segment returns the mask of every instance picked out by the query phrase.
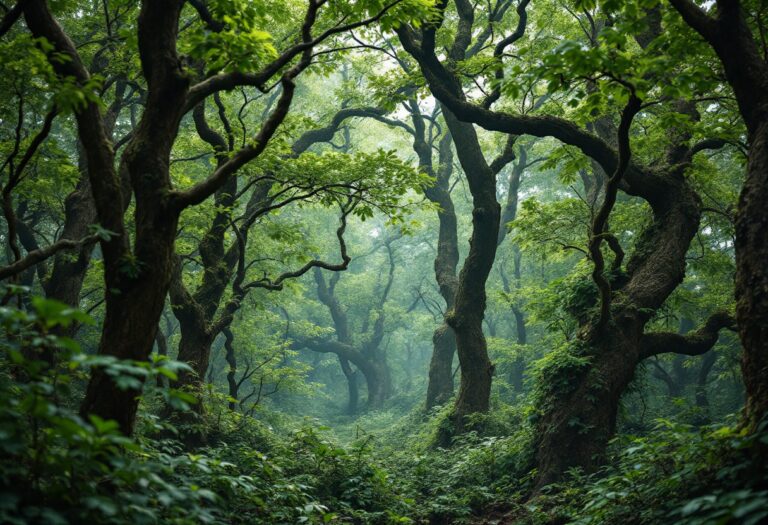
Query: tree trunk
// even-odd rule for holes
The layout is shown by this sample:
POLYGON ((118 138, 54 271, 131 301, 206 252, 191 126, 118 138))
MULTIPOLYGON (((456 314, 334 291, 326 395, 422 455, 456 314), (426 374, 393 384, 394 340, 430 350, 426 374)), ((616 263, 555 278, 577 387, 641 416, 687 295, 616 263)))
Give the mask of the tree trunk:
MULTIPOLYGON (((516 219, 519 201, 519 192, 523 174, 528 165, 528 147, 520 147, 516 162, 508 177, 506 201, 502 210, 500 227, 496 244, 501 245, 509 231, 508 224, 516 219)), ((514 391, 518 393, 522 393, 525 373, 525 360, 523 355, 518 351, 509 374, 510 383, 514 391)), ((527 344, 527 330, 524 314, 518 304, 512 303, 511 308, 514 320, 517 345, 523 346, 527 344)), ((522 252, 515 243, 511 248, 513 255, 514 285, 516 290, 521 289, 521 266, 522 252)), ((512 293, 512 287, 502 266, 500 272, 504 292, 508 294, 512 293)))
POLYGON ((377 410, 383 408, 385 401, 391 397, 392 392, 391 375, 386 362, 381 355, 378 360, 373 359, 368 363, 360 368, 366 381, 368 396, 367 405, 369 409, 377 410))
POLYGON ((173 388, 185 388, 197 391, 202 387, 206 372, 209 366, 212 345, 215 338, 207 329, 206 325, 188 322, 179 318, 181 336, 178 353, 177 360, 191 366, 191 371, 181 371, 173 388))
MULTIPOLYGON (((93 245, 88 244, 77 249, 74 254, 62 252, 55 256, 52 272, 44 288, 48 298, 57 300, 74 307, 78 307, 84 279, 89 265, 93 245)), ((89 183, 87 176, 83 174, 74 191, 65 198, 65 220, 61 238, 74 239, 80 239, 88 235, 90 225, 98 222, 89 183)))
MULTIPOLYGON (((632 113, 642 106, 635 96, 622 114, 618 152, 610 143, 570 122, 553 116, 531 117, 488 109, 500 94, 493 91, 480 105, 467 101, 460 78, 444 64, 436 51, 436 28, 445 20, 441 17, 434 26, 427 25, 419 31, 407 26, 396 30, 404 48, 418 61, 432 94, 463 121, 476 123, 491 131, 502 131, 513 137, 522 134, 554 137, 577 148, 601 164, 606 173, 614 174, 606 183, 606 197, 590 240, 590 255, 596 262, 593 280, 600 293, 601 314, 599 318, 589 308, 577 315, 581 325, 577 340, 542 369, 537 404, 539 411, 535 434, 540 448, 536 458, 539 468, 538 488, 559 478, 567 466, 579 466, 593 471, 614 429, 620 396, 631 379, 640 356, 656 355, 643 350, 643 346, 668 337, 649 337, 642 330, 652 314, 661 306, 684 278, 687 249, 699 226, 701 202, 697 195, 688 185, 683 173, 696 151, 686 147, 686 157, 675 158, 664 170, 649 170, 630 162, 629 130, 632 113), (619 181, 625 193, 645 199, 653 211, 654 221, 638 238, 631 258, 615 284, 602 271, 600 246, 619 181)), ((478 296, 486 279, 468 279, 468 269, 477 264, 475 277, 482 277, 482 259, 472 261, 472 249, 488 256, 484 236, 489 231, 498 232, 498 210, 494 229, 488 217, 494 215, 489 203, 495 202, 495 185, 489 197, 482 190, 484 177, 475 178, 472 170, 464 168, 474 200, 473 227, 473 245, 461 276, 455 311, 460 313, 468 290, 462 285, 471 281, 478 296)), ((458 10, 459 22, 454 42, 466 42, 472 39, 473 7, 464 1, 458 10)), ((480 322, 474 320, 463 327, 454 322, 460 359, 471 327, 474 335, 483 336, 479 330, 480 322)), ((623 255, 615 239, 608 244, 616 252, 616 273, 622 270, 623 255)), ((457 133, 451 128, 458 151, 473 154, 473 149, 458 140, 457 133)), ((483 294, 471 302, 476 312, 484 310, 483 294)), ((521 15, 516 35, 523 35, 525 17, 521 15)), ((700 337, 704 343, 715 344, 710 337, 700 337)), ((472 369, 478 367, 478 361, 465 363, 472 369)), ((503 68, 498 68, 498 75, 503 78, 503 68)), ((689 337, 672 334, 672 339, 689 337)), ((456 62, 464 57, 449 56, 456 62)))
MULTIPOLYGON (((163 331, 158 327, 156 338, 157 352, 159 356, 168 357, 168 351, 167 338, 163 331)), ((163 375, 158 375, 156 379, 156 386, 159 388, 166 388, 170 385, 167 377, 163 375)))
MULTIPOLYGON (((450 169, 446 174, 442 172, 440 186, 424 193, 441 208, 438 212, 439 228, 437 253, 434 263, 435 276, 441 294, 446 303, 446 311, 450 311, 454 304, 457 284, 456 269, 459 258, 456 214, 449 190, 450 169)), ((453 394, 454 389, 452 367, 456 346, 456 339, 453 330, 445 321, 433 332, 433 352, 430 362, 426 403, 427 411, 447 401, 453 394)), ((441 166, 446 162, 452 162, 451 158, 441 158, 441 166)), ((441 149, 445 147, 441 142, 441 149)))
MULTIPOLYGON (((115 292, 107 291, 107 312, 104 321, 99 354, 113 356, 117 358, 145 362, 153 348, 158 322, 163 309, 171 272, 174 239, 176 232, 177 220, 171 219, 169 224, 161 225, 162 221, 155 221, 157 231, 161 234, 146 249, 153 254, 153 271, 144 273, 141 279, 135 280, 132 288, 115 292)), ((92 414, 103 418, 116 420, 122 432, 128 435, 132 434, 141 390, 132 388, 123 389, 101 368, 93 370, 81 408, 81 413, 85 416, 92 414)))
POLYGON ((230 399, 228 403, 229 410, 236 411, 237 401, 239 398, 239 387, 240 385, 236 379, 237 369, 237 361, 233 342, 235 337, 229 327, 222 331, 225 338, 225 349, 226 351, 225 358, 228 365, 227 379, 228 385, 228 392, 230 399))
POLYGON ((684 361, 684 356, 676 355, 673 360, 672 367, 672 382, 668 384, 669 394, 671 398, 682 398, 685 393, 685 389, 687 382, 687 374, 683 365, 684 361))
POLYGON ((602 462, 608 442, 614 435, 619 404, 621 397, 632 378, 639 360, 639 342, 644 321, 635 316, 629 315, 618 326, 612 327, 592 346, 580 351, 578 345, 574 345, 573 357, 590 359, 590 364, 581 367, 577 366, 562 370, 562 374, 551 378, 552 384, 548 386, 552 399, 551 405, 545 406, 542 417, 536 422, 536 459, 538 474, 537 489, 560 480, 561 476, 571 467, 580 467, 591 473, 602 462))
MULTIPOLYGON (((437 252, 434 262, 435 277, 440 293, 446 304, 446 313, 454 306, 457 283, 456 269, 459 259, 457 219, 454 205, 450 193, 451 178, 453 171, 452 139, 450 133, 444 133, 438 145, 439 164, 435 170, 433 160, 432 147, 426 140, 425 125, 418 103, 414 101, 411 104, 414 129, 414 148, 419 158, 420 168, 435 178, 435 185, 424 189, 425 196, 439 207, 437 214, 439 226, 438 233, 437 252)), ((433 348, 428 375, 428 384, 425 405, 427 411, 446 402, 453 394, 454 389, 452 369, 456 347, 455 334, 443 318, 443 323, 434 330, 433 337, 433 348)))
POLYGON ((452 367, 453 359, 456 349, 456 340, 451 328, 443 323, 433 334, 433 351, 430 363, 426 402, 426 408, 429 410, 448 401, 453 394, 453 371, 452 367))
MULTIPOLYGON (((519 351, 513 363, 511 374, 511 384, 515 392, 522 393, 523 391, 526 367, 525 358, 519 351)), ((511 308, 515 323, 516 341, 518 345, 523 346, 527 345, 527 329, 524 312, 514 303, 511 308)), ((521 284, 521 260, 522 254, 518 247, 514 245, 513 249, 514 255, 514 276, 516 289, 520 290, 521 284)), ((502 272, 504 291, 510 294, 511 288, 508 281, 502 272)))
MULTIPOLYGON (((519 351, 514 360, 511 375, 511 384, 515 392, 519 393, 523 392, 526 367, 525 357, 519 351)), ((524 346, 527 344, 527 331, 523 312, 515 306, 512 311, 515 321, 517 340, 517 345, 524 346)))
MULTIPOLYGON (((500 220, 500 207, 496 199, 496 177, 482 154, 476 133, 472 125, 460 121, 444 106, 443 113, 456 146, 459 160, 466 175, 473 200, 472 231, 469 251, 459 276, 454 307, 446 316, 446 322, 454 330, 461 371, 461 381, 453 415, 454 432, 461 433, 467 428, 466 416, 475 413, 486 413, 489 408, 491 384, 494 368, 488 357, 486 342, 482 328, 486 304, 485 285, 495 258, 500 220)), ((446 436, 440 439, 445 442, 446 436)))
MULTIPOLYGON (((44 285, 46 296, 74 307, 78 307, 83 284, 86 276, 94 246, 89 243, 75 250, 74 257, 72 253, 60 252, 54 258, 51 275, 44 285)), ((97 212, 89 178, 87 156, 82 143, 78 141, 78 168, 80 178, 75 188, 66 198, 64 204, 64 225, 60 238, 76 240, 86 237, 90 232, 91 226, 98 223, 97 212)), ((112 138, 118 116, 123 107, 126 83, 122 80, 117 80, 115 91, 115 99, 102 119, 105 132, 112 138)), ((127 207, 129 199, 124 194, 121 205, 127 207)), ((74 335, 74 325, 66 335, 74 335)), ((127 190, 128 180, 124 181, 127 190)))
POLYGON ((709 411, 710 407, 707 390, 709 375, 717 359, 717 355, 713 350, 706 354, 702 360, 697 377, 697 381, 695 387, 695 404, 698 409, 698 413, 696 417, 696 423, 700 425, 706 424, 710 422, 710 415, 709 411))
MULTIPOLYGON (((115 169, 115 156, 99 104, 89 99, 75 110, 78 133, 86 157, 88 175, 99 223, 112 234, 100 242, 104 265, 106 315, 103 324, 98 354, 122 360, 145 362, 149 358, 174 267, 174 247, 179 215, 187 207, 198 204, 217 191, 242 166, 260 155, 288 113, 295 90, 294 80, 311 62, 311 30, 319 5, 309 4, 302 39, 307 48, 293 46, 271 64, 274 70, 267 68, 265 80, 275 75, 281 67, 299 53, 302 58, 283 73, 279 80, 283 88, 277 105, 265 120, 252 144, 241 149, 214 175, 186 190, 174 190, 169 173, 170 156, 183 115, 208 95, 220 90, 207 85, 190 94, 190 75, 176 49, 183 0, 166 0, 162 2, 142 2, 137 21, 137 42, 142 74, 147 86, 144 112, 122 155, 119 171, 115 169), (131 236, 124 215, 129 193, 123 189, 122 181, 129 181, 135 205, 131 236)), ((116 420, 122 432, 129 435, 133 432, 141 387, 124 389, 104 368, 95 368, 92 373, 81 408, 81 415, 116 420)), ((49 61, 59 78, 72 78, 78 86, 88 86, 91 77, 73 43, 53 16, 44 0, 28 0, 23 7, 27 27, 34 36, 46 38, 53 48, 68 59, 49 61)), ((241 82, 230 78, 235 86, 241 82)))
MULTIPOLYGON (((536 425, 537 447, 536 459, 538 474, 536 489, 557 481, 570 467, 579 467, 588 472, 594 471, 602 462, 608 441, 614 436, 620 399, 634 375, 639 362, 645 355, 643 346, 648 344, 643 332, 652 312, 659 308, 684 278, 686 252, 698 228, 700 220, 700 199, 683 178, 670 175, 667 189, 651 202, 655 221, 643 232, 626 268, 629 280, 623 287, 617 286, 624 299, 614 301, 611 312, 611 320, 600 330, 593 314, 576 314, 582 321, 578 338, 570 344, 566 352, 553 359, 551 368, 543 370, 539 379, 539 399, 535 402, 541 407, 536 425)), ((676 337, 686 337, 676 333, 676 337)))
POLYGON ((344 375, 347 381, 348 391, 348 396, 347 415, 355 415, 359 409, 359 392, 357 371, 353 369, 348 360, 339 356, 339 361, 344 375))
MULTIPOLYGON (((736 277, 737 317, 740 337, 744 348, 741 366, 747 395, 745 412, 749 426, 755 428, 768 413, 768 264, 768 206, 768 117, 750 135, 750 149, 746 180, 740 196, 736 222, 736 277)), ((768 115, 768 100, 765 100, 765 110, 768 115)))

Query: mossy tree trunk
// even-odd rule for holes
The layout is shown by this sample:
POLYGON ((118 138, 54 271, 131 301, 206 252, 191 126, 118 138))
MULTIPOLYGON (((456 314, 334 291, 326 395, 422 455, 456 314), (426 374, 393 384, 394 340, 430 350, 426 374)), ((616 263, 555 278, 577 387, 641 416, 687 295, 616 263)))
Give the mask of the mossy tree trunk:
MULTIPOLYGON (((452 426, 438 437, 439 443, 448 444, 453 435, 464 432, 467 428, 467 419, 471 414, 488 412, 491 385, 494 368, 489 359, 482 326, 486 305, 486 282, 495 259, 501 216, 500 206, 496 199, 496 174, 514 158, 514 139, 510 138, 500 156, 490 163, 484 156, 474 127, 457 117, 441 95, 443 89, 449 98, 466 100, 461 83, 456 75, 441 67, 433 52, 437 27, 428 23, 418 33, 412 28, 403 26, 398 31, 400 40, 407 52, 414 57, 425 75, 433 95, 441 102, 442 112, 456 148, 456 153, 465 175, 472 197, 472 231, 469 250, 458 278, 453 307, 446 313, 446 324, 454 330, 461 374, 461 382, 451 418, 452 426), (437 65, 441 72, 440 81, 434 81, 427 72, 437 65)), ((474 55, 492 35, 483 31, 476 42, 472 42, 474 17, 474 9, 468 1, 456 2, 459 19, 458 28, 448 48, 448 59, 453 63, 460 62, 474 55)), ((514 38, 519 39, 523 34, 519 27, 514 38)), ((441 2, 438 7, 443 10, 447 3, 441 2)), ((517 12, 524 12, 526 2, 517 12)), ((494 13, 494 17, 504 14, 494 13)))

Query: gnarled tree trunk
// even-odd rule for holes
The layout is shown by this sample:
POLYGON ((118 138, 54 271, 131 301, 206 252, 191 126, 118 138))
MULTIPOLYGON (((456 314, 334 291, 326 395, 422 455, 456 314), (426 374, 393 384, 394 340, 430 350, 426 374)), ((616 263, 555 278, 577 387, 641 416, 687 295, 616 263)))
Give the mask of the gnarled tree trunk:
POLYGON ((393 283, 395 270, 394 255, 391 245, 393 238, 384 242, 389 258, 389 272, 379 299, 368 314, 374 313, 376 318, 371 329, 367 328, 368 322, 364 323, 363 330, 364 341, 357 343, 352 336, 346 312, 335 293, 336 287, 341 274, 337 272, 327 283, 320 268, 315 269, 314 276, 317 287, 318 298, 327 308, 331 316, 337 340, 318 340, 312 339, 296 341, 295 346, 308 348, 316 352, 333 353, 337 355, 348 383, 349 393, 348 413, 353 408, 357 408, 358 394, 356 382, 356 372, 351 368, 350 363, 361 372, 365 380, 368 394, 367 404, 370 409, 380 409, 393 393, 391 374, 386 354, 380 347, 383 339, 385 318, 384 307, 393 283))

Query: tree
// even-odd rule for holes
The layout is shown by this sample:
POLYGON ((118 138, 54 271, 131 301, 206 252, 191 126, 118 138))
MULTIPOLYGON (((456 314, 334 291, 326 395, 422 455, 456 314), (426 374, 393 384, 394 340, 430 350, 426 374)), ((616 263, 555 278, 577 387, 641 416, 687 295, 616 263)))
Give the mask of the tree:
MULTIPOLYGON (((509 224, 516 220, 522 179, 525 170, 544 159, 540 158, 529 159, 530 143, 519 147, 516 151, 516 161, 513 167, 509 172, 506 188, 506 197, 504 207, 502 208, 501 221, 497 243, 501 246, 509 231, 509 224)), ((510 306, 514 319, 516 343, 521 346, 528 344, 528 338, 525 315, 518 302, 514 299, 510 299, 510 306)), ((522 253, 519 246, 516 244, 511 247, 513 262, 514 291, 520 291, 521 284, 522 253)), ((512 372, 513 388, 518 392, 522 391, 525 365, 523 361, 522 355, 519 351, 512 372)), ((499 261, 498 266, 504 292, 508 298, 513 295, 513 286, 504 268, 504 261, 499 261)))
MULTIPOLYGON (((647 82, 647 78, 622 79, 629 72, 610 69, 624 67, 622 62, 604 60, 600 54, 592 55, 570 74, 576 77, 617 79, 618 90, 627 90, 622 98, 626 101, 615 139, 617 149, 598 136, 560 117, 519 115, 489 108, 502 94, 503 68, 499 65, 493 68, 497 83, 480 103, 469 102, 462 91, 454 56, 447 67, 435 53, 435 33, 445 19, 443 15, 419 33, 405 25, 397 31, 404 48, 418 61, 432 93, 459 119, 516 137, 521 134, 555 137, 595 160, 610 177, 605 181, 603 201, 592 220, 587 253, 593 264, 590 298, 582 311, 575 312, 580 325, 578 340, 568 346, 559 359, 554 355, 540 374, 536 452, 539 488, 556 480, 568 467, 577 466, 592 470, 598 463, 615 428, 619 399, 632 378, 639 361, 660 352, 696 353, 713 346, 719 328, 732 324, 728 315, 718 313, 689 338, 680 339, 673 334, 644 334, 644 327, 682 280, 685 272, 685 253, 700 224, 701 200, 683 175, 696 153, 711 147, 722 147, 722 141, 689 144, 691 137, 683 131, 670 138, 665 168, 650 170, 630 160, 630 125, 643 106, 632 82, 647 82), (652 210, 653 220, 641 235, 624 268, 624 251, 606 227, 619 187, 629 195, 644 199, 652 210), (612 277, 605 269, 601 245, 604 239, 614 254, 612 277), (566 385, 557 377, 570 377, 566 385), (560 445, 565 442, 571 443, 567 450, 560 445)), ((468 2, 456 1, 459 24, 457 35, 471 38, 475 11, 468 2)), ((518 39, 516 32, 498 41, 493 57, 500 61, 507 47, 518 39)), ((552 62, 563 59, 565 68, 572 68, 568 54, 553 55, 552 62)), ((567 69, 555 69, 554 84, 569 74, 567 69)), ((525 18, 521 16, 518 31, 525 29, 525 18)), ((439 7, 444 12, 449 2, 440 2, 439 7)), ((571 57, 582 52, 574 46, 571 57)), ((524 13, 527 3, 518 4, 524 13)), ((607 40, 606 48, 610 49, 613 41, 607 40)))
MULTIPOLYGON (((438 232, 436 255, 434 261, 434 273, 440 294, 445 302, 445 312, 450 311, 454 304, 458 282, 456 273, 459 257, 457 218, 451 194, 451 180, 454 169, 453 160, 453 143, 450 133, 446 130, 440 134, 438 120, 440 107, 436 105, 431 115, 424 115, 421 108, 413 85, 406 88, 409 93, 402 105, 407 112, 411 125, 379 115, 372 115, 372 117, 390 126, 403 129, 412 139, 412 147, 417 156, 419 169, 432 179, 433 183, 424 187, 424 196, 437 206, 438 232), (437 160, 432 154, 437 149, 437 160)), ((454 393, 452 364, 456 350, 456 340, 452 329, 445 320, 433 333, 433 352, 430 364, 425 406, 429 410, 446 402, 454 393)), ((405 73, 411 73, 413 68, 403 59, 398 58, 398 63, 405 73)), ((397 96, 394 92, 388 96, 397 96)))
POLYGON ((336 290, 341 274, 336 272, 327 283, 320 269, 314 272, 318 300, 327 307, 332 320, 335 334, 335 340, 313 337, 297 337, 295 347, 305 347, 316 352, 336 354, 349 385, 349 397, 348 412, 353 415, 357 410, 357 376, 351 365, 361 372, 366 382, 368 395, 367 406, 371 409, 380 409, 393 392, 391 374, 385 351, 381 346, 385 333, 386 318, 385 307, 393 285, 395 273, 395 264, 393 243, 398 237, 388 237, 381 245, 387 251, 388 267, 385 281, 379 285, 378 299, 368 304, 368 308, 363 311, 359 338, 353 336, 353 331, 346 310, 336 295, 336 290))
MULTIPOLYGON (((202 2, 191 3, 199 15, 197 41, 190 42, 196 61, 218 56, 219 60, 206 63, 206 76, 194 79, 178 52, 179 22, 183 15, 184 1, 144 2, 139 12, 136 33, 143 80, 146 84, 146 101, 140 121, 132 133, 116 167, 116 156, 107 132, 95 88, 97 84, 74 45, 43 0, 23 3, 24 20, 33 37, 47 40, 51 47, 50 63, 62 83, 78 90, 82 101, 75 109, 79 139, 85 152, 90 183, 100 226, 109 232, 109 238, 100 242, 105 271, 106 311, 99 353, 144 362, 151 352, 159 319, 174 268, 173 250, 179 217, 185 209, 200 204, 225 185, 243 165, 260 156, 289 112, 296 88, 295 78, 311 65, 315 48, 336 35, 382 20, 392 11, 406 17, 425 8, 425 3, 398 1, 379 10, 376 5, 364 6, 354 13, 336 11, 321 0, 311 0, 294 27, 299 36, 287 39, 285 48, 278 54, 269 38, 247 39, 256 26, 265 22, 264 14, 241 5, 242 17, 226 19, 223 6, 215 5, 211 11, 202 2), (236 151, 206 179, 185 189, 174 188, 169 172, 171 155, 183 116, 213 94, 242 85, 266 87, 276 77, 283 92, 251 143, 236 151), (128 186, 135 202, 133 232, 130 236, 123 206, 115 205, 129 200, 128 186), (223 50, 228 38, 245 38, 244 45, 230 47, 233 57, 223 50)), ((122 390, 104 370, 95 369, 82 404, 82 413, 117 420, 124 433, 131 434, 140 392, 135 389, 122 390)))
POLYGON ((742 371, 747 392, 746 419, 749 428, 755 428, 768 412, 768 273, 764 263, 768 254, 768 234, 764 226, 768 217, 765 204, 768 193, 768 69, 768 61, 762 51, 756 35, 765 38, 763 26, 752 28, 748 21, 748 14, 753 9, 752 2, 724 0, 715 2, 713 12, 706 12, 689 0, 670 0, 670 4, 679 12, 685 22, 697 32, 715 52, 722 64, 726 79, 736 97, 741 115, 746 126, 749 149, 746 179, 742 188, 736 215, 736 286, 738 331, 744 348, 742 371))
MULTIPOLYGON (((500 221, 500 207, 496 199, 496 174, 514 158, 514 138, 508 141, 502 153, 492 162, 486 161, 474 127, 455 118, 453 109, 443 104, 441 110, 456 148, 457 156, 468 182, 473 200, 473 231, 468 254, 458 278, 453 305, 446 315, 446 323, 453 329, 462 374, 460 387, 451 417, 453 429, 449 434, 463 432, 467 427, 467 415, 488 412, 493 367, 489 360, 482 325, 486 302, 485 284, 494 262, 500 221)), ((484 32, 479 39, 479 44, 470 49, 472 24, 462 23, 449 49, 450 60, 459 61, 471 58, 489 37, 491 32, 484 32)), ((421 66, 420 56, 413 44, 415 29, 401 26, 397 31, 406 51, 412 55, 421 66)), ((418 38, 429 46, 434 44, 436 26, 429 22, 420 32, 418 38)), ((453 96, 464 97, 461 85, 454 82, 449 86, 453 96)), ((489 20, 489 27, 503 11, 496 10, 489 20)), ((450 439, 450 435, 444 435, 439 439, 446 444, 450 439)), ((469 4, 461 6, 472 10, 469 4)), ((436 95, 431 85, 432 94, 436 95)), ((442 98, 435 96, 442 103, 442 98)))
MULTIPOLYGON (((362 201, 371 200, 384 208, 391 207, 389 194, 384 195, 370 178, 360 179, 357 174, 368 169, 362 162, 366 159, 350 157, 336 160, 350 165, 333 176, 319 172, 328 165, 318 168, 293 171, 265 168, 261 175, 249 178, 247 185, 253 187, 241 217, 232 216, 242 192, 235 177, 215 194, 216 209, 197 248, 202 266, 202 280, 194 293, 189 292, 182 276, 182 259, 178 258, 170 289, 172 308, 180 322, 181 336, 178 359, 192 366, 193 373, 180 375, 178 386, 199 388, 208 366, 212 343, 232 322, 234 313, 239 309, 248 291, 258 288, 280 290, 285 280, 297 278, 316 267, 334 271, 344 271, 349 262, 343 238, 347 217, 362 201), (246 272, 255 273, 260 268, 247 260, 249 232, 264 216, 286 206, 321 201, 340 205, 342 224, 338 237, 341 250, 341 262, 335 264, 313 259, 294 271, 284 272, 273 278, 264 277, 246 282, 246 272), (224 293, 233 279, 231 297, 224 302, 224 293), (226 234, 231 228, 236 233, 227 245, 226 234)), ((315 144, 331 140, 345 120, 363 114, 367 111, 347 108, 337 111, 329 125, 307 131, 297 138, 287 153, 279 156, 285 163, 297 158, 315 144)), ((217 151, 217 166, 225 161, 232 148, 232 142, 207 125, 202 104, 193 113, 198 134, 217 151)), ((378 156, 379 176, 393 184, 389 188, 400 188, 393 178, 387 178, 383 172, 401 170, 404 180, 408 175, 399 163, 388 161, 387 156, 378 156)), ((224 127, 232 130, 224 115, 224 127)), ((219 101, 219 114, 223 116, 223 107, 219 101)))

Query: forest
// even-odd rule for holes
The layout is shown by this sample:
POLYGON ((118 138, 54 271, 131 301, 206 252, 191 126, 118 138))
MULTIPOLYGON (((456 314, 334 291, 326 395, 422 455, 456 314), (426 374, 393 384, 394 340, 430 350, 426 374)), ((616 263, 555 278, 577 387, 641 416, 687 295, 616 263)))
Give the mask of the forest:
POLYGON ((290 524, 757 525, 768 522, 768 0, 1 0, 0 21, 0 516, 1 524, 290 524))

